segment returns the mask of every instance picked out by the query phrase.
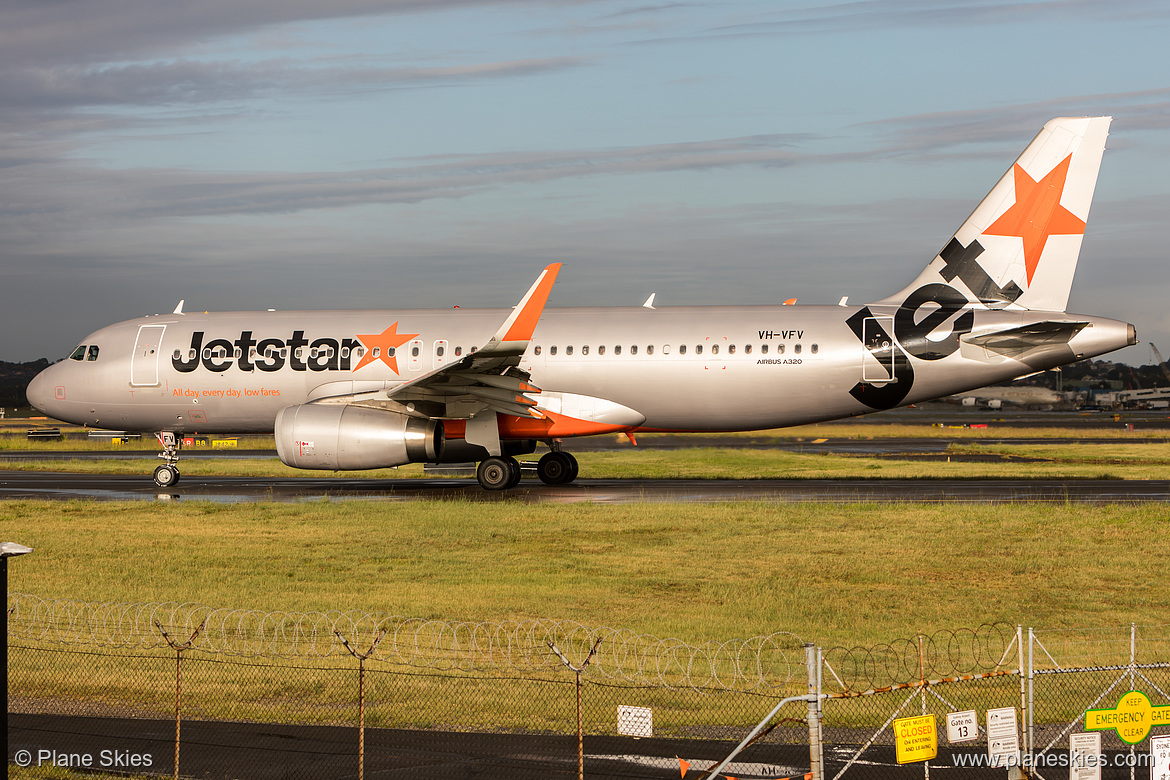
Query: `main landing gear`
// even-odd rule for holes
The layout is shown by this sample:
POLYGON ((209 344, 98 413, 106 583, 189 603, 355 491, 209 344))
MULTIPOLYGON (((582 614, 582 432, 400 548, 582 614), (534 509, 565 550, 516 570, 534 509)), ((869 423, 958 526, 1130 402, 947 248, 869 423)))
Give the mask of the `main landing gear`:
POLYGON ((178 468, 179 454, 182 442, 172 431, 163 431, 155 435, 164 451, 157 456, 165 460, 165 464, 157 467, 153 475, 154 481, 157 486, 165 488, 175 485, 180 480, 180 473, 178 468))
MULTIPOLYGON (((496 491, 514 488, 519 484, 521 476, 521 464, 512 456, 491 456, 479 463, 477 470, 477 478, 483 489, 496 491)), ((579 467, 576 458, 567 452, 552 451, 544 455, 536 464, 537 476, 546 484, 552 485, 567 484, 577 478, 579 467)))

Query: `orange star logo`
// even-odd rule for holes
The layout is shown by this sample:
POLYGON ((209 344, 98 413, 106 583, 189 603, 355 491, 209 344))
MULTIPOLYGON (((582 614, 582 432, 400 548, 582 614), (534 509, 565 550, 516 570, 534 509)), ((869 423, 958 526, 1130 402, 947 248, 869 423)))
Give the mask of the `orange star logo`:
POLYGON ((367 350, 354 370, 355 371, 376 360, 380 360, 388 366, 395 374, 399 374, 395 349, 420 334, 401 334, 397 333, 398 322, 396 321, 380 334, 358 334, 357 337, 367 350))
POLYGON ((1071 154, 1039 181, 1034 181, 1017 163, 1014 167, 1015 204, 983 232, 987 235, 1012 236, 1022 238, 1028 284, 1030 284, 1049 236, 1077 234, 1083 235, 1086 223, 1060 205, 1071 158, 1071 154))

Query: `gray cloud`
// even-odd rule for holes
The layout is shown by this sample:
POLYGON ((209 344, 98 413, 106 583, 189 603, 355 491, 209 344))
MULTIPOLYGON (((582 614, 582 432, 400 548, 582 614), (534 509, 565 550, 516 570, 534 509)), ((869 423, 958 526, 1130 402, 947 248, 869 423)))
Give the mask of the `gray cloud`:
POLYGON ((430 67, 374 67, 359 65, 322 65, 287 59, 251 63, 184 60, 121 65, 39 67, 0 71, 0 104, 13 109, 66 109, 95 106, 165 106, 251 99, 275 92, 285 95, 314 94, 339 95, 416 86, 449 86, 485 80, 533 75, 585 65, 583 58, 557 57, 430 67))
POLYGON ((347 172, 288 173, 282 172, 226 173, 154 169, 120 170, 51 162, 10 170, 8 184, 23 193, 20 202, 0 203, 0 225, 11 218, 41 214, 43 219, 58 219, 63 211, 82 219, 132 219, 286 213, 378 203, 415 203, 436 198, 462 197, 496 187, 590 175, 640 174, 752 166, 788 166, 806 161, 808 157, 792 148, 808 137, 771 135, 608 149, 500 153, 429 158, 396 168, 347 172))
POLYGON ((193 48, 220 36, 249 33, 290 23, 422 12, 432 13, 452 9, 515 5, 578 5, 590 0, 332 0, 326 3, 315 0, 202 0, 198 2, 158 2, 154 0, 66 0, 48 3, 41 0, 9 0, 4 7, 4 25, 0 25, 0 69, 13 66, 55 66, 62 63, 124 62, 141 58, 174 57, 176 50, 193 48))
POLYGON ((784 9, 750 20, 705 31, 705 35, 787 35, 841 32, 845 31, 934 26, 1017 24, 1033 21, 1062 21, 1072 15, 1105 21, 1170 18, 1170 9, 1161 0, 1132 0, 1104 3, 1097 0, 1042 0, 1027 2, 951 2, 947 0, 859 0, 816 7, 812 6, 784 9))

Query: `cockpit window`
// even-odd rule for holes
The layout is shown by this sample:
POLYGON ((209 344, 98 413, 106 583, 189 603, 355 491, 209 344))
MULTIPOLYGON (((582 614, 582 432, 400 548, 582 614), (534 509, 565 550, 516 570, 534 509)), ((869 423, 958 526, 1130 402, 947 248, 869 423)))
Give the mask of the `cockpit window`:
POLYGON ((98 359, 99 349, 98 345, 90 345, 88 348, 87 361, 95 361, 98 359))
POLYGON ((82 345, 77 347, 75 351, 70 355, 70 359, 79 361, 83 360, 86 350, 86 345, 82 345))

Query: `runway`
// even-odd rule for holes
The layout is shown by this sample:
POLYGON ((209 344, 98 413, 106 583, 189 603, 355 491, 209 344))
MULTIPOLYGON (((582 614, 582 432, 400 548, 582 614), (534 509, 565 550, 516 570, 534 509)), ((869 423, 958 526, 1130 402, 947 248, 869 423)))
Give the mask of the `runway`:
POLYGON ((0 470, 0 499, 195 501, 233 502, 250 501, 293 502, 324 500, 367 500, 400 501, 446 499, 481 502, 558 503, 704 503, 746 501, 785 503, 919 502, 960 504, 1030 502, 1125 503, 1170 502, 1170 480, 1035 480, 863 479, 654 480, 582 479, 568 486, 549 486, 527 476, 518 488, 499 492, 485 491, 471 478, 438 478, 379 480, 329 477, 277 478, 184 476, 178 485, 165 489, 156 487, 149 475, 103 475, 0 470))

